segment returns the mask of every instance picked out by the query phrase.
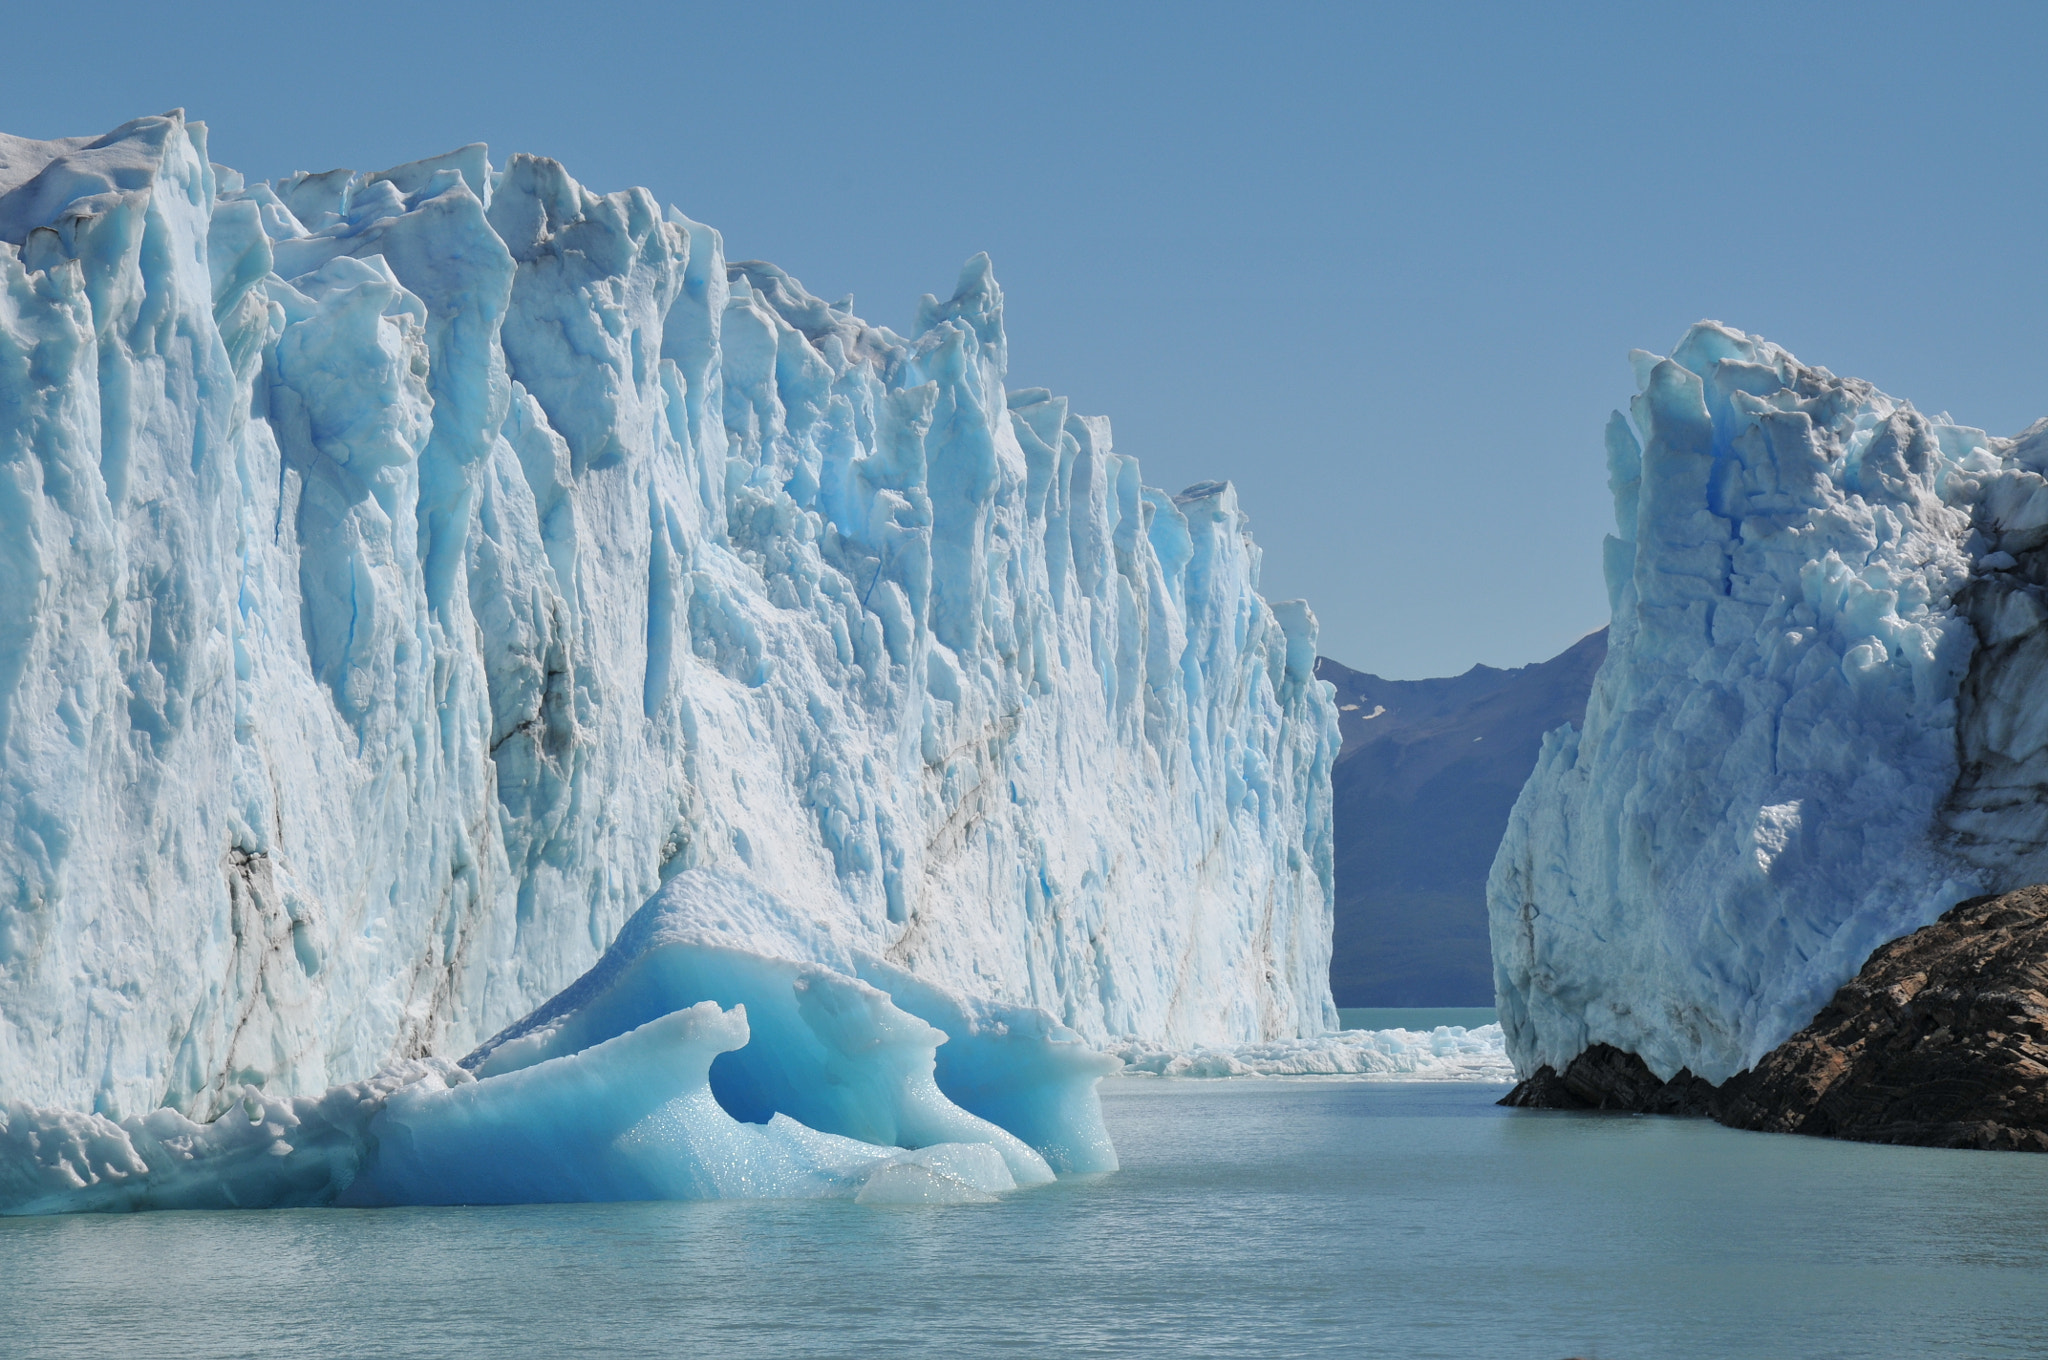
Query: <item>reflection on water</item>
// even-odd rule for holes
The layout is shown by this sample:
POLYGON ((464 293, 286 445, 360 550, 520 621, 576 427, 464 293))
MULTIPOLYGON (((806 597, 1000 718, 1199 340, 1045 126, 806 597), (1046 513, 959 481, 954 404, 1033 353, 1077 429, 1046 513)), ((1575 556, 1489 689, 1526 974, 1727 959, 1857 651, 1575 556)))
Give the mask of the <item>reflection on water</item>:
POLYGON ((875 1210, 844 1203, 739 1203, 155 1215, 0 1222, 0 1352, 10 1355, 411 1356, 1284 1355, 1688 1358, 2039 1355, 2048 1278, 2048 1157, 1886 1148, 1734 1132, 1703 1122, 1497 1110, 1498 1088, 1243 1080, 1225 1083, 1110 1081, 1105 1100, 1125 1170, 972 1208, 875 1210))

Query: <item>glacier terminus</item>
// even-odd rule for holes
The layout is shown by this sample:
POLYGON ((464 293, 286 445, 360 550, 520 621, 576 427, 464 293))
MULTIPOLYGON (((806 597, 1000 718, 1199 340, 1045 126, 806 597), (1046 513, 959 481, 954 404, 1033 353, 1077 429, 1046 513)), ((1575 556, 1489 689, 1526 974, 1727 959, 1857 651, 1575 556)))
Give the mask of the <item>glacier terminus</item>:
POLYGON ((1598 1043, 1638 1056, 1662 1080, 1684 1071, 1716 1084, 1748 1068, 1812 1020, 1878 947, 1927 925, 1963 899, 2048 879, 2048 612, 2048 420, 2008 439, 1922 412, 1865 382, 1802 363, 1780 347, 1711 322, 1696 325, 1668 357, 1635 352, 1636 398, 1607 425, 1606 450, 1617 525, 1604 550, 1613 626, 1582 725, 1549 734, 1492 866, 1488 900, 1500 1018, 1517 1072, 1557 1071, 1598 1043))
POLYGON ((1330 1031, 1331 762, 1339 737, 1306 603, 1263 601, 1248 523, 1227 483, 1155 491, 1096 419, 1041 388, 1008 389, 1002 293, 982 256, 900 336, 762 262, 726 260, 720 235, 638 190, 596 194, 535 155, 493 166, 482 144, 370 174, 337 170, 257 183, 210 161, 205 126, 174 111, 88 138, 0 141, 0 1210, 810 1194, 918 1201, 970 1198, 1116 1164, 1094 1100, 1105 1045, 1281 1044, 1330 1031))

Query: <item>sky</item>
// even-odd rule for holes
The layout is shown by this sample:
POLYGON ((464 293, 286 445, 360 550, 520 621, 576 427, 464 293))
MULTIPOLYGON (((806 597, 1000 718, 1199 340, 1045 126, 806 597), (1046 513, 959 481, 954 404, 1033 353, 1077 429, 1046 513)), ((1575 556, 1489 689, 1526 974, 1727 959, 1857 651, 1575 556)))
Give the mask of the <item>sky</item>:
POLYGON ((1263 553, 1268 598, 1307 597, 1321 620, 1323 654, 1391 678, 1417 678, 1543 660, 1607 621, 1599 545, 1612 526, 1600 436, 1607 414, 1630 397, 1629 349, 1669 350, 1693 320, 1714 318, 1968 424, 2010 434, 2046 413, 2048 225, 2048 6, 1757 5, 541 4, 160 5, 74 2, 42 13, 59 59, 6 62, 0 130, 27 137, 79 136, 177 106, 210 125, 212 157, 255 178, 341 166, 376 169, 472 142, 554 156, 593 190, 640 185, 725 234, 729 258, 767 258, 872 322, 907 329, 921 293, 949 294, 963 260, 986 249, 1005 291, 1013 387, 1047 386, 1113 421, 1117 451, 1138 456, 1150 485, 1234 481, 1263 553))

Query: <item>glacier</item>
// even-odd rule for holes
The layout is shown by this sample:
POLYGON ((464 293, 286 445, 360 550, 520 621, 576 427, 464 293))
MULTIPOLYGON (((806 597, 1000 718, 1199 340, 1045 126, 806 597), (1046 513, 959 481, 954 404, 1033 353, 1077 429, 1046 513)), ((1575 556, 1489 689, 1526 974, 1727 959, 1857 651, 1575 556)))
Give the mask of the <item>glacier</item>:
POLYGON ((560 1117, 527 1151, 608 1135, 591 1192, 873 1189, 872 1157, 949 1147, 883 1177, 911 1198, 1113 1163, 1092 1087, 1113 1039, 1187 1048, 1284 1041, 1336 1028, 1327 985, 1331 887, 1329 767, 1339 739, 1307 604, 1260 597, 1258 548, 1228 483, 1159 492, 1113 447, 1109 426, 1042 388, 1008 389, 1002 293, 982 256, 900 336, 759 261, 727 261, 719 234, 638 190, 596 194, 543 156, 493 163, 481 144, 377 172, 327 171, 256 183, 210 160, 205 126, 176 111, 87 138, 0 141, 0 1093, 13 1196, 230 1194, 227 1161, 272 1156, 250 1199, 389 1194, 422 1166, 498 1165, 514 1089, 560 1117), (659 1174, 619 1149, 665 1112, 692 1126, 659 1174), (634 1113, 625 1074, 660 1069, 664 1104, 634 1113), (682 1146, 736 1172, 688 1179, 682 1146), (859 1098, 817 1085, 859 1069, 859 1098), (401 1126, 421 1161, 390 1162, 401 1126))
POLYGON ((2048 421, 2007 439, 1923 413, 1861 381, 1802 364, 1781 348, 1708 321, 1692 328, 1669 357, 1635 352, 1636 398, 1607 424, 1606 447, 1617 525, 1604 550, 1613 632, 1582 726, 1552 732, 1514 810, 1487 886, 1500 1021, 1517 1072, 1558 1069, 1596 1042, 1638 1054, 1663 1079, 1685 1069, 1716 1083, 1749 1066, 1809 1021, 1878 945, 1925 925, 1960 899, 2048 878, 2048 658, 2048 421))

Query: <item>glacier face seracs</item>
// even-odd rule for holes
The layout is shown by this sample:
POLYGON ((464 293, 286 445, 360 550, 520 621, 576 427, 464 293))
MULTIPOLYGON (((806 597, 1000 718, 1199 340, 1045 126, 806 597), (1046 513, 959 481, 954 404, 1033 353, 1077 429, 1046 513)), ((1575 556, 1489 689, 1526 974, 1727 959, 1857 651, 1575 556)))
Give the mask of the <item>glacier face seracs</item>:
POLYGON ((1128 1035, 1179 1045, 1274 1039, 1328 1028, 1331 704, 1311 674, 1315 624, 1305 606, 1259 599, 1256 550, 1227 485, 1158 493, 1111 447, 1108 427, 1041 389, 1007 392, 1001 293, 982 258, 901 337, 813 297, 773 265, 725 261, 719 236, 636 190, 600 196, 534 156, 493 169, 479 145, 372 175, 335 171, 252 185, 208 160, 204 126, 174 114, 69 142, 0 141, 0 1097, 126 1119, 163 1105, 201 1121, 250 1099, 308 1099, 395 1062, 463 1052, 571 984, 662 885, 699 868, 738 873, 791 910, 761 922, 756 954, 826 963, 823 939, 930 992, 918 1014, 1035 1006, 1089 1039, 1128 1035))
POLYGON ((1837 378, 1755 338, 1702 322, 1667 359, 1636 353, 1638 397, 1606 432, 1618 530, 1605 551, 1614 629, 1582 729, 1553 732, 1516 806, 1487 891, 1501 1018, 1518 1071, 1563 1065, 1593 1042, 1637 1053, 1662 1077, 1685 1068, 1716 1082, 1749 1065, 1809 1020, 1877 945, 1924 925, 1961 898, 2048 878, 2048 629, 2048 480, 2048 423, 2006 440, 1919 413, 1861 381, 1837 378))

